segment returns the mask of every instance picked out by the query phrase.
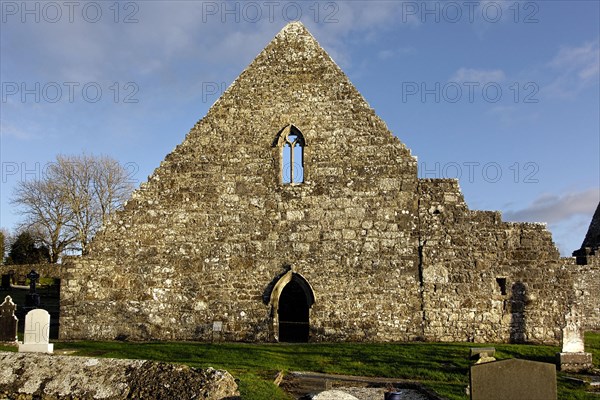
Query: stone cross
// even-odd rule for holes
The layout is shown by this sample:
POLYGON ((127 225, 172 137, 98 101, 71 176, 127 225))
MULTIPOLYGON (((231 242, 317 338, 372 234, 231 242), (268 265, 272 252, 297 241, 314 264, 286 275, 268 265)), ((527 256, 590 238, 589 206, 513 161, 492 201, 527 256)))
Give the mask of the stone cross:
POLYGON ((581 315, 577 313, 574 306, 573 306, 565 317, 565 326, 563 330, 562 352, 557 354, 557 359, 560 371, 579 372, 593 369, 592 354, 584 352, 584 343, 583 336, 581 315))
POLYGON ((12 302, 12 298, 10 296, 6 296, 5 300, 0 306, 0 342, 17 342, 17 332, 18 320, 14 314, 16 309, 16 305, 12 302))
POLYGON ((584 352, 584 346, 583 335, 581 327, 581 316, 579 316, 573 307, 565 317, 565 327, 563 328, 562 349, 562 353, 580 353, 584 352))
POLYGON ((36 293, 36 284, 40 277, 40 276, 35 270, 31 270, 27 277, 30 281, 30 292, 26 295, 25 302, 25 308, 26 310, 34 308, 38 308, 40 305, 40 295, 36 293))
POLYGON ((30 270, 32 271, 27 274, 27 277, 30 281, 30 293, 32 294, 36 293, 36 284, 40 277, 40 275, 34 270, 30 270))
POLYGON ((19 352, 36 352, 53 353, 53 344, 49 343, 50 315, 46 310, 40 309, 34 309, 27 313, 25 320, 24 342, 19 345, 19 352))

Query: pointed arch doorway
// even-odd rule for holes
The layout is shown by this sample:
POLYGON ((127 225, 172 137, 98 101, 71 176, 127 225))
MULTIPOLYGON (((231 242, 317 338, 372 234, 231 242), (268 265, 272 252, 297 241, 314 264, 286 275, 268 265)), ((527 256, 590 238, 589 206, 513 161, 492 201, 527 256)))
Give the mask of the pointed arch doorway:
POLYGON ((314 303, 314 294, 311 287, 305 279, 299 274, 295 273, 290 270, 278 280, 271 293, 271 301, 273 320, 273 332, 276 340, 280 342, 308 342, 310 329, 310 309, 314 303))
POLYGON ((300 284, 293 280, 284 287, 280 296, 278 309, 279 331, 279 341, 284 342, 308 342, 309 330, 309 305, 305 294, 300 284))

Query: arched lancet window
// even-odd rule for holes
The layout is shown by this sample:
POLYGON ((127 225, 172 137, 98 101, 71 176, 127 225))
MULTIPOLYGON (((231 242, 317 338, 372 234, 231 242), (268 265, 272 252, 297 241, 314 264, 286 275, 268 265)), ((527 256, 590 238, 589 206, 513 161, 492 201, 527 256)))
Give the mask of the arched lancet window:
POLYGON ((291 125, 282 130, 279 142, 281 147, 281 182, 284 184, 298 184, 304 182, 304 149, 305 143, 303 135, 297 128, 291 125))

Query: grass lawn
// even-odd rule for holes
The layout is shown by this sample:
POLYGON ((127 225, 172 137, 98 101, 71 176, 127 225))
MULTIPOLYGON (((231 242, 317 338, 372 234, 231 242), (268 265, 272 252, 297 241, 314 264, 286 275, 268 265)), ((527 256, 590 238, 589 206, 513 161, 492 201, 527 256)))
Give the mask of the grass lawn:
MULTIPOLYGON (((56 342, 54 348, 76 350, 75 355, 102 357, 145 359, 186 364, 195 367, 211 367, 229 370, 238 380, 243 399, 290 399, 284 392, 272 383, 277 371, 309 371, 326 373, 385 377, 419 381, 447 399, 468 399, 464 390, 468 383, 469 349, 478 345, 471 343, 423 343, 419 342, 371 344, 347 343, 309 344, 262 344, 228 343, 211 344, 186 342, 161 342, 147 343, 125 342, 56 342)), ((559 347, 549 346, 496 344, 496 359, 517 358, 554 363, 559 347)), ((588 387, 565 379, 565 375, 558 372, 559 399, 600 399, 600 394, 587 393, 588 387)), ((593 353, 595 368, 600 367, 600 333, 586 333, 586 350, 593 353)), ((0 347, 0 350, 10 350, 15 348, 0 347)))

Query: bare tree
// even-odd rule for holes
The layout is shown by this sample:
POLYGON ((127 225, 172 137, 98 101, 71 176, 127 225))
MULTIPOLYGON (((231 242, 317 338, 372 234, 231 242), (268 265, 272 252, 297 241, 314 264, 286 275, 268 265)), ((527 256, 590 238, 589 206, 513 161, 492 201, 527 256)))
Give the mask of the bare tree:
POLYGON ((101 218, 101 226, 106 223, 109 215, 124 204, 130 196, 133 188, 126 171, 119 162, 111 158, 105 156, 99 157, 96 161, 92 182, 92 188, 94 197, 97 201, 101 218))
POLYGON ((56 163, 50 165, 47 171, 47 179, 55 183, 61 190, 63 194, 63 202, 71 213, 71 217, 68 222, 69 230, 76 236, 79 249, 84 255, 87 251, 87 247, 92 235, 98 227, 100 220, 93 196, 92 189, 92 179, 95 161, 93 157, 85 155, 79 156, 67 156, 59 155, 56 159, 56 163))
POLYGON ((30 232, 50 250, 50 261, 53 263, 57 262, 61 254, 76 242, 76 237, 69 228, 69 223, 72 218, 72 213, 68 206, 62 189, 52 180, 41 180, 23 181, 18 183, 13 196, 12 202, 20 206, 19 212, 25 217, 19 228, 30 232))
POLYGON ((50 249, 52 262, 56 262, 62 253, 67 250, 87 253, 90 240, 112 212, 119 208, 130 195, 133 188, 125 170, 118 161, 105 156, 98 157, 85 155, 75 156, 58 155, 55 163, 53 163, 46 169, 46 173, 38 180, 20 183, 15 191, 12 202, 20 207, 20 211, 25 217, 24 227, 31 229, 38 235, 40 240, 50 249))
POLYGON ((68 156, 58 155, 56 163, 49 168, 49 176, 64 190, 66 203, 72 213, 70 224, 71 229, 75 232, 83 254, 87 252, 89 242, 95 233, 107 220, 109 215, 123 204, 131 194, 132 185, 128 178, 126 171, 119 162, 111 158, 104 156, 97 157, 84 155, 78 156, 68 156))

